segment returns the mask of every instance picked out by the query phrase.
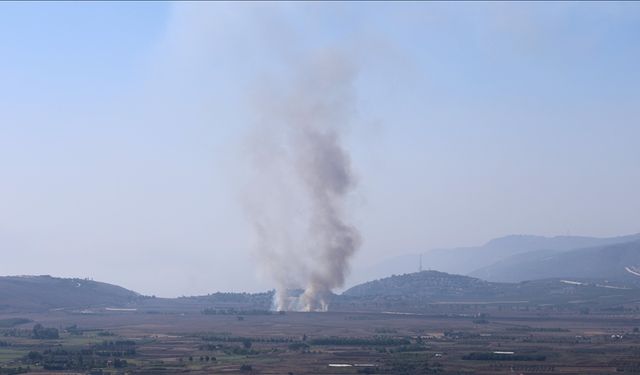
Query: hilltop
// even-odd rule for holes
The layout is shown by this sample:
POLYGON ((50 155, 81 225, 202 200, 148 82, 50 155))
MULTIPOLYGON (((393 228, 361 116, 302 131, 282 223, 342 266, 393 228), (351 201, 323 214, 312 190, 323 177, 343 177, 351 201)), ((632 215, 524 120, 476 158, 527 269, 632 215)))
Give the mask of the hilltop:
POLYGON ((373 296, 412 296, 418 299, 448 297, 446 298, 459 297, 470 297, 474 296, 485 295, 490 291, 495 290, 497 284, 466 276, 451 274, 435 271, 424 271, 413 273, 393 276, 360 284, 353 287, 345 291, 342 295, 358 297, 373 296))

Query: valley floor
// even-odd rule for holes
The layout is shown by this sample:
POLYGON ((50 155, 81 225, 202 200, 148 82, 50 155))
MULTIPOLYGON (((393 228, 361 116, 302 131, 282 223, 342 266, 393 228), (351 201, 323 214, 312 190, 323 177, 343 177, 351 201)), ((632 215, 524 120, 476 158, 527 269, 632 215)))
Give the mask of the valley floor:
POLYGON ((570 312, 493 311, 468 314, 453 311, 429 315, 409 314, 341 312, 268 314, 254 311, 246 314, 206 314, 196 311, 154 313, 150 311, 103 311, 90 313, 59 311, 40 313, 0 315, 0 322, 15 322, 15 326, 0 328, 0 374, 21 373, 165 374, 182 372, 196 374, 345 374, 368 373, 393 374, 498 374, 503 373, 536 374, 541 373, 586 374, 640 373, 640 315, 630 312, 615 314, 583 314, 570 312), (59 329, 60 337, 56 339, 34 339, 31 328, 36 323, 59 329))

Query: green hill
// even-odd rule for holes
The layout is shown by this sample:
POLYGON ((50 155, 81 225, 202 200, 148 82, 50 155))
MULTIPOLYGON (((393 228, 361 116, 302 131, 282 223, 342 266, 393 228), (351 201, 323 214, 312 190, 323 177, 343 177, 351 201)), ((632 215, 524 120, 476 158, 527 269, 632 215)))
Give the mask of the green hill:
POLYGON ((105 283, 82 279, 68 278, 57 278, 49 276, 8 276, 0 278, 0 311, 31 311, 46 310, 58 308, 84 308, 93 307, 124 306, 130 303, 135 302, 142 298, 139 294, 121 287, 105 283))
POLYGON ((609 280, 580 278, 571 280, 556 278, 538 280, 516 283, 502 283, 485 281, 476 278, 433 271, 423 271, 380 279, 355 286, 345 291, 341 296, 350 302, 371 306, 381 302, 398 310, 410 306, 413 310, 429 304, 448 303, 512 303, 533 305, 554 304, 567 304, 601 306, 608 306, 640 300, 640 288, 619 282, 613 282, 609 280))

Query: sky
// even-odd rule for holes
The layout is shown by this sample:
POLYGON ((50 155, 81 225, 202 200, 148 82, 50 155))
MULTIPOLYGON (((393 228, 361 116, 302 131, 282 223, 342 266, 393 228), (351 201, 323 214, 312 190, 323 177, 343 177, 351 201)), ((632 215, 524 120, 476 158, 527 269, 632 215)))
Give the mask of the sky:
POLYGON ((333 3, 3 2, 0 11, 0 275, 47 274, 66 277, 87 277, 159 296, 197 295, 220 291, 261 291, 273 288, 273 281, 260 269, 253 245, 254 235, 242 202, 250 174, 247 139, 257 120, 256 98, 286 89, 300 64, 326 51, 339 51, 356 68, 354 115, 342 134, 358 184, 349 199, 348 216, 361 232, 362 244, 353 261, 357 268, 398 255, 436 248, 475 245, 509 234, 613 236, 640 232, 640 42, 640 4, 631 2, 333 3))

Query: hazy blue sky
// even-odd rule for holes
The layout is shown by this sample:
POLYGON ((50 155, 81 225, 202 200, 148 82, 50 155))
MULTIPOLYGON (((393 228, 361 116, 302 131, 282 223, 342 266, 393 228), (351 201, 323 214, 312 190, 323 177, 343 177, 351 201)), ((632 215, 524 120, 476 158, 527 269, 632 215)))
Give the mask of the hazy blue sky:
POLYGON ((43 3, 0 3, 0 274, 44 274, 85 277, 116 283, 144 293, 168 296, 228 290, 265 290, 273 286, 257 269, 250 247, 253 235, 240 201, 247 173, 247 133, 255 121, 254 97, 260 88, 286 86, 297 64, 324 49, 340 50, 357 66, 357 113, 345 136, 359 181, 350 213, 361 230, 364 243, 355 261, 362 266, 395 255, 439 247, 479 244, 499 235, 517 234, 610 236, 640 231, 640 3, 284 3, 43 3))

